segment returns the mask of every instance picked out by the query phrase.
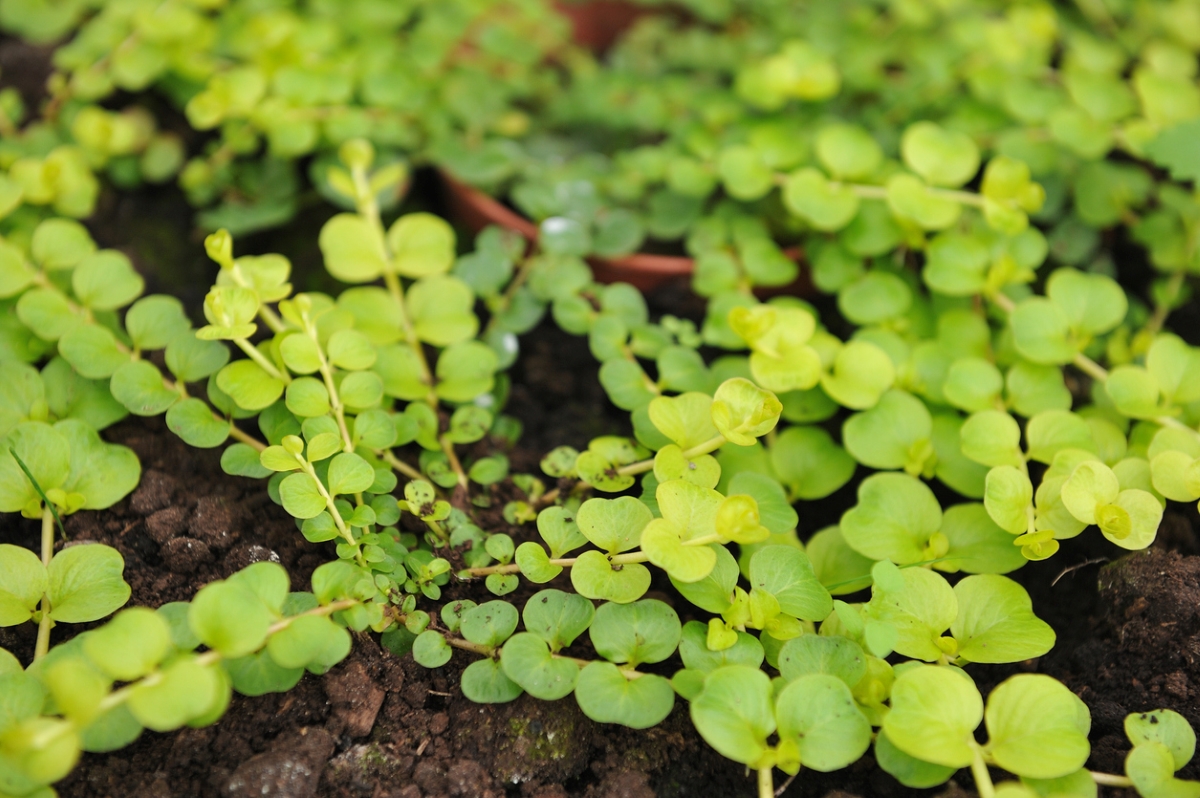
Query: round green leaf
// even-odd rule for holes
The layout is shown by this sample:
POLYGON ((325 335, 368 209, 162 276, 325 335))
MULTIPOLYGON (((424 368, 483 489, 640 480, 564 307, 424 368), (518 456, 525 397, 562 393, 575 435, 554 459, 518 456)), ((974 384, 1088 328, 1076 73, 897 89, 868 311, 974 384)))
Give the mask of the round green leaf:
POLYGON ((822 165, 839 179, 859 180, 869 177, 881 164, 883 156, 882 150, 868 132, 860 126, 845 124, 835 124, 824 127, 818 132, 816 140, 816 154, 822 165))
POLYGON ((191 446, 199 448, 213 448, 222 444, 228 439, 231 427, 230 422, 216 417, 206 403, 199 399, 193 397, 175 403, 167 410, 166 421, 169 429, 191 446))
POLYGON ((341 644, 347 648, 350 641, 349 632, 325 616, 305 615, 294 619, 287 627, 271 635, 267 645, 267 651, 271 658, 283 669, 302 668, 319 661, 326 651, 341 644))
POLYGON ((127 361, 112 374, 110 385, 113 396, 135 415, 152 416, 161 414, 180 399, 180 394, 167 388, 164 384, 162 374, 151 364, 145 361, 127 361))
POLYGON ((48 584, 46 570, 39 558, 30 550, 10 544, 0 544, 0 627, 14 626, 28 621, 44 595, 48 584))
POLYGON ((93 310, 115 310, 131 303, 141 295, 145 285, 141 276, 136 272, 127 256, 117 250, 101 250, 86 257, 77 264, 72 274, 72 288, 80 303, 93 310))
POLYGON ((847 450, 856 460, 870 467, 880 469, 903 469, 918 474, 924 469, 925 461, 931 454, 932 418, 923 402, 906 392, 894 389, 884 394, 875 406, 863 412, 852 415, 844 424, 843 437, 847 450))
POLYGON ((1027 508, 1032 507, 1033 495, 1033 487, 1027 474, 1013 466, 1003 465, 991 469, 988 473, 985 485, 984 505, 988 514, 994 522, 1007 532, 1013 535, 1024 534, 1028 529, 1028 517, 1027 508))
POLYGON ((931 122, 924 121, 909 125, 901 138, 901 153, 906 165, 932 185, 955 187, 961 186, 977 174, 980 163, 980 152, 973 140, 965 133, 945 129, 931 122))
POLYGON ((674 692, 668 679, 652 674, 639 674, 637 678, 627 678, 617 666, 606 662, 591 662, 580 671, 575 689, 576 699, 584 714, 596 722, 615 723, 636 729, 646 729, 657 725, 667 717, 674 705, 674 692))
POLYGON ((521 615, 526 630, 542 638, 555 652, 568 646, 591 625, 596 612, 592 602, 577 594, 554 589, 546 589, 534 594, 526 603, 521 615))
POLYGON ((1140 795, 1156 798, 1195 798, 1200 795, 1200 782, 1179 780, 1174 775, 1174 760, 1172 751, 1165 745, 1156 741, 1150 741, 1134 747, 1125 760, 1125 770, 1140 795))
POLYGON ((697 730, 707 743, 727 758, 755 768, 769 753, 767 739, 776 729, 775 713, 772 704, 771 684, 767 675, 756 668, 743 665, 729 665, 714 670, 705 678, 703 691, 690 704, 690 715, 697 730))
POLYGON ((112 613, 125 604, 131 593, 131 588, 123 579, 124 559, 115 549, 101 544, 84 544, 64 549, 54 556, 46 570, 48 578, 47 594, 51 602, 51 618, 58 622, 79 623, 94 621, 112 613))
POLYGON ((840 348, 835 356, 832 369, 821 377, 821 387, 837 403, 852 409, 864 410, 875 405, 886 390, 891 387, 895 379, 895 368, 888 354, 873 344, 863 341, 851 341, 840 348))
POLYGON ((1056 365, 1062 365, 1070 362, 1078 351, 1070 335, 1070 318, 1058 303, 1043 297, 1030 297, 1017 304, 1010 317, 1014 345, 1021 355, 1034 363, 1056 365))
POLYGON ((720 433, 731 443, 741 446, 750 446, 760 436, 775 428, 783 408, 775 395, 758 387, 745 378, 733 378, 721 383, 714 395, 711 410, 712 421, 720 433))
POLYGON ((1148 712, 1129 714, 1123 723, 1127 736, 1135 747, 1151 742, 1158 742, 1166 746, 1172 754, 1175 770, 1181 769, 1190 762, 1195 753, 1196 741, 1195 733, 1185 718, 1177 712, 1167 709, 1161 709, 1148 712))
POLYGON ((509 638, 501 651, 501 666, 506 676, 536 698, 544 700, 555 700, 565 697, 575 689, 580 670, 579 665, 572 660, 555 658, 544 639, 530 633, 520 633, 509 638))
POLYGON ((312 477, 306 473, 298 473, 287 476, 279 485, 279 494, 285 510, 292 515, 298 518, 306 519, 315 517, 326 509, 326 500, 319 490, 317 485, 312 477))
POLYGON ((846 484, 854 474, 856 467, 853 457, 833 441, 832 437, 823 428, 815 426, 794 426, 786 428, 778 435, 770 448, 771 464, 776 474, 796 498, 806 500, 824 498, 846 484))
POLYGON ((1056 778, 1070 774, 1084 765, 1090 752, 1088 733, 1090 729, 1090 715, 1086 705, 1065 686, 1048 676, 1040 674, 1019 674, 1008 679, 995 688, 989 696, 985 718, 989 736, 987 748, 996 764, 1012 773, 1032 778, 1056 778))
POLYGON ((418 635, 412 646, 412 654, 417 663, 427 668, 438 668, 445 664, 451 659, 452 649, 441 634, 432 630, 427 630, 418 635))
POLYGON ((160 732, 173 730, 205 713, 219 697, 220 682, 214 670, 216 666, 199 664, 194 657, 184 657, 176 661, 163 670, 160 680, 152 683, 143 682, 135 686, 127 702, 130 710, 139 722, 148 728, 160 732))
MULTIPOLYGON (((115 336, 108 329, 96 324, 79 324, 73 326, 63 334, 59 340, 59 351, 62 356, 80 375, 89 379, 102 379, 107 378, 129 363, 129 355, 119 349, 115 336)), ((148 363, 141 364, 152 368, 148 363)))
POLYGON ((958 615, 950 629, 958 644, 958 655, 967 661, 993 663, 1018 662, 1042 656, 1052 648, 1056 639, 1053 630, 1033 614, 1032 603, 1026 591, 1018 584, 1003 576, 984 574, 965 578, 955 585, 954 592, 958 602, 958 615))
POLYGON ((920 568, 897 569, 890 563, 880 562, 872 570, 874 582, 871 601, 865 608, 869 619, 892 627, 896 634, 889 647, 905 656, 930 662, 940 660, 944 653, 941 643, 941 636, 953 623, 958 612, 956 595, 945 579, 935 572, 920 568), (896 584, 887 584, 885 576, 890 573, 896 584))
POLYGON ((1016 570, 1027 563, 1018 546, 1014 545, 1013 535, 1000 527, 993 520, 985 506, 978 503, 965 503, 952 506, 945 511, 940 532, 947 539, 949 547, 939 567, 949 570, 953 568, 975 574, 1007 573, 1016 570))
POLYGON ((920 789, 934 787, 945 783, 959 768, 938 765, 920 760, 902 751, 891 742, 886 733, 881 733, 876 737, 875 756, 878 765, 905 786, 920 789))
POLYGON ((645 505, 636 498, 626 496, 615 499, 590 499, 581 505, 577 514, 578 530, 592 543, 611 554, 616 554, 637 547, 644 529, 653 519, 653 515, 645 505))
POLYGON ((1020 446, 1021 430, 1016 421, 1005 412, 993 410, 985 410, 973 414, 963 423, 960 432, 962 454, 974 462, 991 467, 1006 465, 1018 467, 1025 463, 1020 446))
POLYGON ((859 199, 848 186, 834 186, 818 169, 807 167, 791 173, 783 187, 784 203, 790 212, 801 218, 816 230, 831 232, 842 229, 857 215, 859 208, 859 199))
POLYGON ((835 596, 856 592, 870 585, 871 580, 870 573, 873 561, 854 550, 847 544, 839 526, 831 526, 817 532, 807 543, 805 549, 818 580, 835 596))
POLYGON ((278 400, 283 393, 285 387, 282 381, 269 375, 261 366, 250 360, 239 360, 224 366, 217 374, 216 382, 221 391, 229 395, 240 408, 251 411, 264 409, 278 400))
POLYGON ((212 583, 201 589, 194 598, 189 613, 189 622, 196 635, 204 644, 230 658, 238 658, 255 652, 266 642, 267 632, 274 618, 270 610, 247 585, 234 581, 212 583))
POLYGON ((514 700, 525 691, 505 675, 499 661, 489 658, 471 663, 463 672, 460 679, 460 687, 468 700, 478 703, 506 703, 514 700))
POLYGON ((817 622, 825 619, 832 610, 832 600, 828 592, 817 579, 808 558, 803 551, 792 546, 770 545, 757 550, 750 559, 749 579, 752 586, 766 592, 775 597, 783 613, 803 620, 817 622))
POLYGON ((337 279, 351 283, 365 283, 379 278, 387 267, 381 241, 366 219, 356 214, 345 213, 334 216, 322 227, 318 243, 325 260, 326 269, 337 279))
POLYGON ((637 600, 649 589, 651 578, 650 570, 638 563, 620 565, 618 570, 614 568, 605 555, 598 551, 590 550, 580 555, 571 569, 571 577, 572 585, 578 593, 588 598, 612 601, 618 603, 627 603, 637 600))
POLYGON ((846 541, 854 550, 873 560, 889 560, 901 564, 914 563, 929 559, 928 546, 933 535, 938 532, 942 522, 941 508, 932 492, 924 483, 908 475, 884 473, 870 476, 859 485, 857 505, 843 515, 840 526, 846 541))
POLYGON ((138 679, 155 669, 170 649, 172 643, 168 624, 158 613, 147 608, 137 607, 124 610, 116 615, 108 624, 86 636, 83 643, 84 650, 89 660, 113 680, 128 682, 138 679))
POLYGON ((891 742, 902 752, 926 762, 956 769, 968 766, 974 758, 974 731, 984 716, 983 702, 975 686, 967 677, 947 668, 918 664, 906 670, 896 678, 891 695, 891 711, 884 717, 883 731, 891 742))
POLYGON ((855 703, 849 687, 836 676, 824 674, 809 674, 794 680, 778 694, 775 711, 780 739, 794 741, 799 751, 802 766, 822 772, 828 772, 842 768, 854 762, 866 752, 871 743, 871 725, 855 703))
POLYGON ((849 688, 854 688, 867 672, 866 656, 859 645, 848 638, 839 636, 829 637, 814 635, 802 635, 784 643, 778 655, 778 664, 781 675, 790 682, 811 674, 824 674, 837 678, 849 688))
POLYGON ((626 604, 606 603, 597 610, 588 632, 597 653, 611 662, 628 664, 633 667, 643 663, 659 662, 674 654, 682 632, 680 621, 674 610, 664 603, 656 600, 644 600, 626 604))
POLYGON ((387 231, 387 244, 392 253, 394 270, 405 277, 417 278, 448 272, 454 263, 455 251, 455 235, 450 225, 440 218, 428 213, 410 213, 399 218, 387 231))
POLYGON ((497 646, 509 637, 516 628, 519 616, 515 607, 505 601, 490 601, 471 609, 463 614, 460 629, 462 635, 470 642, 487 646, 497 646))

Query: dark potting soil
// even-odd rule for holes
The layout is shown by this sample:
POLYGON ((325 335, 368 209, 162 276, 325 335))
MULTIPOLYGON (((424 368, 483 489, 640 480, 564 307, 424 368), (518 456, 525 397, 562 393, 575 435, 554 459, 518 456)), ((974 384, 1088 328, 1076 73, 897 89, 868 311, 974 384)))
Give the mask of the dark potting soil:
MULTIPOLYGON (((147 732, 127 749, 104 755, 87 755, 58 789, 65 798, 173 798, 219 796, 426 798, 453 796, 545 798, 634 798, 754 795, 752 774, 714 753, 691 728, 683 701, 663 724, 646 732, 596 724, 582 715, 574 701, 544 702, 524 696, 507 705, 471 704, 458 690, 458 677, 471 658, 458 653, 447 666, 430 671, 382 649, 375 635, 358 635, 351 657, 322 677, 306 676, 292 692, 252 698, 236 696, 226 716, 214 726, 165 734, 147 732)), ((1200 559, 1197 554, 1195 509, 1173 507, 1165 519, 1159 547, 1102 566, 1122 553, 1091 534, 1067 543, 1056 557, 1012 574, 1030 590, 1036 611, 1057 629, 1060 642, 1050 654, 1036 662, 970 668, 984 692, 1012 673, 1037 670, 1060 678, 1088 704, 1093 713, 1093 769, 1119 773, 1127 746, 1121 726, 1126 713, 1168 706, 1200 724, 1200 559)), ((262 482, 228 477, 219 468, 219 451, 191 450, 156 420, 130 419, 105 432, 106 439, 133 447, 143 464, 144 478, 135 492, 108 512, 75 514, 66 522, 70 541, 102 541, 123 552, 134 606, 188 599, 204 584, 261 559, 283 563, 297 587, 306 586, 312 569, 333 556, 331 549, 306 543, 291 519, 268 499, 262 482)), ((534 471, 546 449, 564 442, 580 446, 595 434, 621 432, 621 414, 608 406, 584 342, 544 327, 525 339, 508 409, 525 424, 525 438, 511 456, 516 470, 534 471)), ((837 774, 802 773, 783 794, 794 797, 960 795, 972 785, 965 771, 956 784, 930 791, 906 790, 866 758, 837 774)), ((5 516, 0 539, 37 548, 37 522, 5 516)), ((842 495, 800 508, 802 532, 812 532, 821 518, 849 505, 842 495)), ((34 647, 34 630, 28 626, 0 630, 0 645, 27 659, 34 647)), ((454 584, 446 595, 488 600, 482 584, 454 584)), ((505 530, 519 540, 534 536, 532 525, 505 530)), ((669 586, 656 582, 652 595, 670 601, 669 586)), ((62 626, 54 631, 58 642, 78 629, 62 626)), ((525 584, 513 598, 519 603, 535 589, 525 584)), ((489 512, 488 523, 503 524, 498 512, 489 512)), ((689 606, 673 602, 686 620, 689 606)), ((585 642, 571 652, 589 656, 585 642)))

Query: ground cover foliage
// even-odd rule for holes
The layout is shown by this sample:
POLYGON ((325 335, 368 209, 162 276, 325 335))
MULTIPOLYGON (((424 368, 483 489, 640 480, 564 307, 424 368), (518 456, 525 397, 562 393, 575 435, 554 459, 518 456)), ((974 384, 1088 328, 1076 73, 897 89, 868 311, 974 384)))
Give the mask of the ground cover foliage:
POLYGON ((1175 778, 1195 753, 1193 729, 1170 709, 1128 716, 1125 773, 1088 771, 1090 714, 1081 700, 1045 674, 1017 674, 982 696, 971 672, 1046 655, 1056 637, 1010 573, 1084 533, 1136 551, 1154 542, 1167 503, 1200 500, 1200 353, 1168 328, 1198 266, 1195 140, 1200 7, 1192 3, 1030 4, 693 4, 690 17, 649 15, 602 63, 570 44, 565 25, 540 4, 457 3, 28 2, 5 4, 0 23, 31 40, 63 40, 42 106, 28 113, 15 89, 0 90, 0 395, 0 510, 41 520, 41 552, 0 544, 0 624, 37 624, 36 649, 0 656, 0 794, 49 796, 83 751, 115 751, 142 733, 215 723, 232 696, 284 691, 346 658, 354 633, 379 632, 386 647, 431 669, 468 656, 460 688, 471 701, 572 700, 596 722, 655 727, 683 700, 700 735, 719 753, 757 772, 759 796, 774 794, 775 772, 838 771, 867 753, 905 786, 932 787, 969 768, 981 796, 1095 796, 1098 785, 1133 787, 1146 798, 1200 794, 1200 784, 1175 778), (126 416, 158 416, 190 446, 218 449, 230 478, 258 478, 311 544, 332 543, 307 592, 295 590, 282 566, 261 562, 200 590, 191 601, 130 609, 120 553, 99 544, 54 548, 62 516, 112 507, 138 485, 138 457, 99 434, 126 416), (603 387, 634 433, 546 451, 540 474, 514 473, 503 450, 523 432, 504 407, 522 336, 546 318, 588 341, 603 387), (216 276, 197 328, 174 297, 151 294, 126 254, 97 246, 85 225, 105 182, 123 190, 176 177, 195 205, 216 276), (412 163, 434 163, 498 192, 540 224, 536 244, 493 226, 463 247, 450 223, 424 211, 398 213, 412 163), (675 243, 697 258, 692 288, 707 301, 704 319, 655 318, 632 286, 596 284, 585 257, 633 252, 648 240, 675 243), (339 208, 319 233, 321 260, 340 293, 296 292, 286 257, 236 254, 239 234, 290 220, 305 170, 317 192, 339 208), (860 466, 871 470, 838 522, 801 543, 794 531, 806 504, 845 487, 860 466), (794 283, 800 268, 783 250, 796 243, 841 317, 825 319, 804 299, 760 293, 794 283), (1145 298, 1122 288, 1112 241, 1137 242, 1160 275, 1145 298), (506 522, 536 527, 538 539, 519 543, 480 520, 506 480, 520 494, 500 507, 506 522), (161 130, 145 96, 180 109, 188 134, 161 130), (647 594, 655 574, 665 575, 692 617, 647 594), (91 623, 115 613, 107 623, 52 646, 58 624, 91 623), (495 598, 479 603, 454 596, 463 580, 481 580, 495 598), (510 603, 522 580, 542 584, 559 584, 510 603), (585 634, 594 657, 563 653, 585 634), (989 765, 1014 778, 993 784, 989 765))

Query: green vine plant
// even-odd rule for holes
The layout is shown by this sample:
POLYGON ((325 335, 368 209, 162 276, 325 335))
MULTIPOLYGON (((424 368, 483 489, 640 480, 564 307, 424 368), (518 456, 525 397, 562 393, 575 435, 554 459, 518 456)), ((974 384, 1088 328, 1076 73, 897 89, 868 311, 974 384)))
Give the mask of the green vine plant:
MULTIPOLYGON (((1042 795, 1049 787, 1092 796, 1096 784, 1135 786, 1147 798, 1188 790, 1173 775, 1190 757, 1187 723, 1130 720, 1132 751, 1126 775, 1088 773, 1087 708, 1048 676, 1014 676, 983 702, 964 668, 1033 659, 1051 650, 1055 636, 1009 573, 1092 525, 1116 545, 1141 549, 1153 541, 1166 499, 1182 500, 1199 447, 1188 345, 1157 331, 1141 365, 1099 366, 1107 334, 1126 320, 1128 300, 1111 278, 1060 268, 1036 297, 1014 271, 965 297, 917 291, 933 270, 975 268, 965 258, 926 262, 921 274, 876 266, 869 289, 838 296, 845 317, 868 322, 844 342, 820 324, 815 308, 793 297, 759 301, 749 274, 730 308, 714 301, 702 326, 669 316, 652 323, 642 296, 628 286, 594 284, 570 225, 545 224, 537 250, 494 228, 480 233, 475 251, 456 258, 453 230, 427 213, 383 223, 377 196, 396 176, 363 141, 349 142, 328 176, 357 208, 329 220, 318 239, 330 275, 357 285, 333 296, 291 293, 288 261, 276 255, 234 257, 231 236, 218 232, 205 242, 219 276, 203 307, 207 325, 194 330, 175 299, 150 296, 123 254, 97 249, 79 223, 55 217, 5 239, 0 274, 5 299, 3 419, 7 426, 3 508, 41 518, 52 543, 54 514, 112 505, 137 483, 136 459, 97 433, 126 414, 165 415, 168 427, 192 446, 223 447, 222 465, 230 474, 261 479, 311 543, 333 542, 337 558, 314 573, 313 594, 290 594, 281 568, 259 564, 201 591, 191 605, 126 609, 106 625, 46 651, 41 640, 30 669, 6 665, 14 707, 0 724, 0 791, 16 796, 35 794, 68 772, 79 750, 117 749, 141 732, 216 721, 234 689, 250 695, 289 689, 307 670, 321 672, 347 655, 350 630, 382 632, 384 645, 431 668, 446 664, 457 649, 474 658, 461 679, 464 696, 483 703, 571 697, 593 720, 647 729, 685 699, 698 732, 720 753, 757 771, 762 798, 775 792, 773 771, 834 770, 856 761, 873 743, 878 764, 908 786, 933 786, 970 767, 982 795, 1042 795), (526 496, 503 507, 512 525, 535 525, 540 543, 487 530, 474 519, 509 470, 502 449, 520 430, 501 410, 518 337, 549 314, 567 331, 587 336, 609 398, 630 414, 634 437, 600 436, 582 452, 559 446, 541 462, 554 490, 533 475, 512 475, 526 496), (800 543, 796 503, 827 496, 850 481, 859 463, 872 469, 840 523, 800 543), (570 591, 549 586, 517 608, 503 599, 524 580, 548 584, 568 570, 570 591), (654 570, 664 571, 688 609, 645 598, 654 570), (454 597, 455 579, 483 579, 497 599, 477 605, 454 597), (1077 408, 1063 378, 1066 365, 1091 380, 1090 403, 1077 408), (925 482, 937 479, 969 500, 943 508, 925 482), (95 488, 70 476, 96 457, 111 465, 78 471, 107 480, 95 488), (594 659, 562 653, 587 632, 594 659), (993 787, 988 765, 1022 779, 993 787), (698 350, 705 344, 731 352, 708 362, 698 350), (870 588, 868 601, 836 599, 870 588), (989 740, 975 742, 982 718, 989 740)), ((14 622, 56 617, 54 561, 101 546, 70 546, 46 565, 27 550, 2 547, 0 591, 14 622)), ((93 620, 125 603, 110 562, 107 581, 84 590, 93 620)), ((994 234, 997 259, 1039 239, 1028 229, 994 234)))
POLYGON ((237 235, 285 224, 301 209, 307 176, 327 202, 353 209, 353 202, 328 183, 328 167, 337 163, 337 148, 348 140, 367 137, 395 176, 379 200, 395 208, 408 188, 409 156, 419 155, 433 139, 450 135, 470 141, 487 135, 519 133, 530 126, 522 107, 557 83, 541 66, 568 48, 568 22, 554 14, 545 0, 389 3, 372 0, 326 1, 269 8, 241 0, 149 0, 122 6, 92 1, 48 4, 39 0, 12 0, 0 13, 0 27, 29 41, 56 45, 46 107, 31 116, 14 87, 0 91, 0 162, 9 172, 0 182, 0 208, 23 189, 27 203, 78 219, 92 215, 100 184, 95 172, 122 188, 176 181, 199 212, 196 220, 208 231, 226 227, 237 235), (165 106, 173 108, 195 131, 211 131, 213 136, 191 152, 177 133, 160 130, 148 108, 165 106), (110 106, 121 91, 137 97, 130 106, 115 112, 110 106), (300 166, 303 158, 313 162, 306 176, 300 166))

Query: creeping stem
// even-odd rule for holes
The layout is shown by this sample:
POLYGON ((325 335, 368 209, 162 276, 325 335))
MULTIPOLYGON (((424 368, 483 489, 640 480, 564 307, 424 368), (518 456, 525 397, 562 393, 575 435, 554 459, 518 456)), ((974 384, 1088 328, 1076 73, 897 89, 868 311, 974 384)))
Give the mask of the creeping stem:
POLYGON ((375 234, 377 246, 385 264, 383 275, 386 286, 395 303, 405 335, 406 342, 415 355, 425 384, 431 389, 424 400, 435 409, 438 403, 437 396, 433 389, 434 378, 423 349, 407 310, 403 290, 398 276, 394 271, 392 254, 389 250, 377 200, 370 186, 365 167, 361 165, 354 165, 351 171, 356 193, 356 210, 368 222, 375 234))
POLYGON ((980 798, 995 798, 995 788, 985 762, 982 748, 976 744, 974 748, 974 757, 970 767, 975 783, 980 798))
POLYGON ((445 453, 451 470, 455 473, 459 485, 465 489, 468 485, 468 478, 450 440, 444 434, 439 438, 444 455, 445 453))
MULTIPOLYGON (((1108 370, 1081 352, 1075 354, 1071 362, 1074 366, 1101 384, 1106 383, 1109 375, 1108 370)), ((1200 438, 1200 432, 1174 417, 1167 415, 1162 415, 1148 419, 1162 426, 1188 431, 1200 438)), ((1015 309, 1015 305, 1011 299, 1002 293, 996 292, 990 297, 996 305, 1007 313, 1011 313, 1015 309)))
MULTIPOLYGON (((727 441, 723 435, 718 435, 708 440, 683 451, 683 457, 687 459, 695 458, 715 451, 727 441)), ((655 465, 653 458, 620 467, 616 472, 621 475, 637 475, 651 471, 655 465)))
MULTIPOLYGON (((297 615, 282 619, 268 628, 267 639, 285 629, 302 617, 330 615, 341 610, 348 609, 360 603, 354 599, 342 599, 297 615)), ((157 671, 110 694, 99 703, 97 714, 101 714, 122 704, 129 699, 138 687, 151 686, 160 682, 163 678, 161 672, 157 671)), ((217 651, 210 650, 196 656, 196 663, 203 666, 212 665, 222 660, 223 656, 217 651)))
POLYGON ((381 457, 391 468, 411 479, 418 480, 425 480, 424 475, 419 471, 398 458, 394 453, 389 450, 382 451, 381 457))
MULTIPOLYGON (((467 569, 459 572, 460 576, 471 578, 496 574, 513 574, 520 573, 520 567, 515 563, 467 569)), ((613 555, 608 558, 611 564, 615 566, 647 562, 650 557, 639 550, 622 554, 613 555)), ((549 559, 549 564, 563 567, 571 567, 577 562, 578 558, 549 559)))
POLYGON ((270 376, 287 384, 291 382, 291 377, 287 372, 279 369, 272 363, 246 338, 233 339, 233 343, 239 347, 246 355, 258 365, 270 376))
POLYGON ((319 368, 326 390, 329 395, 332 408, 343 442, 343 452, 354 452, 354 445, 345 420, 345 410, 327 358, 320 344, 317 327, 309 320, 307 312, 301 316, 304 323, 304 332, 314 343, 318 359, 319 368))
MULTIPOLYGON (((49 595, 43 595, 41 602, 41 618, 39 624, 34 657, 36 661, 47 654, 49 650, 51 628, 53 623, 50 617, 51 611, 49 595)), ((54 514, 47 501, 42 513, 41 548, 41 557, 43 565, 48 568, 53 555, 54 529, 54 514)))
POLYGON ((1095 783, 1101 785, 1122 788, 1129 788, 1134 786, 1132 780, 1125 776, 1089 771, 1089 773, 1095 783))
POLYGON ((307 461, 303 456, 296 454, 295 459, 300 464, 302 469, 312 480, 320 494, 326 502, 326 507, 332 518, 340 534, 355 551, 355 556, 360 565, 365 565, 361 549, 338 510, 333 497, 318 477, 312 464, 307 461))
MULTIPOLYGON (((464 639, 450 636, 444 630, 434 629, 442 633, 447 645, 485 657, 497 657, 502 647, 495 647, 473 643, 464 639)), ((573 662, 582 669, 594 661, 565 655, 557 653, 553 653, 551 658, 573 662)), ((629 682, 638 679, 645 675, 634 668, 622 665, 617 665, 621 673, 629 682)))
MULTIPOLYGON (((54 292, 68 307, 74 314, 83 318, 89 323, 95 323, 94 319, 89 311, 76 303, 42 272, 38 272, 35 282, 38 286, 54 292)), ((231 424, 230 436, 239 441, 245 443, 260 452, 265 449, 266 445, 231 424)), ((189 395, 184 384, 178 383, 163 375, 162 379, 164 387, 171 392, 177 393, 187 399, 189 395)), ((114 340, 114 345, 119 352, 130 356, 131 360, 141 360, 140 352, 131 349, 119 340, 114 340)), ((220 422, 226 422, 225 417, 212 410, 214 419, 220 422)))
POLYGON ((773 767, 768 767, 758 768, 757 774, 758 792, 759 798, 774 798, 775 793, 774 790, 773 767))
POLYGON ((1166 300, 1156 305, 1154 312, 1143 329, 1141 334, 1152 339, 1162 328, 1172 309, 1172 304, 1178 296, 1184 285, 1186 274, 1181 270, 1172 274, 1168 281, 1165 296, 1166 300))

